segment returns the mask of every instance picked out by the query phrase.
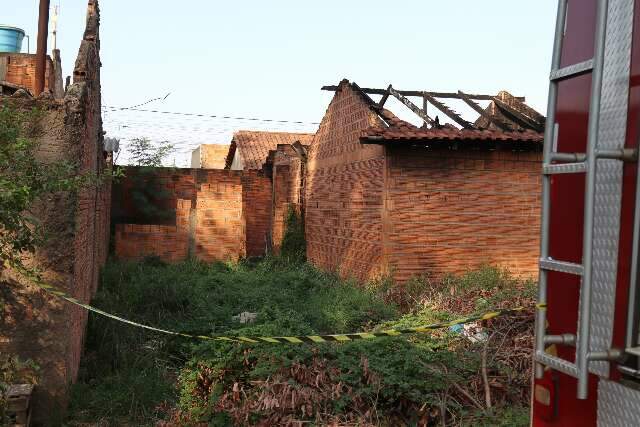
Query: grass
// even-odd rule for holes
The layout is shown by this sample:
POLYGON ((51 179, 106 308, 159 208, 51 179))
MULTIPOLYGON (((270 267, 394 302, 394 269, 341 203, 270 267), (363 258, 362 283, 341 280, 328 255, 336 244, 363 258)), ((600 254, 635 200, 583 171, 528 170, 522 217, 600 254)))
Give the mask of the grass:
MULTIPOLYGON (((191 340, 153 333, 91 314, 79 382, 73 388, 69 425, 100 422, 104 425, 154 425, 162 418, 181 425, 280 424, 300 420, 341 425, 418 425, 438 419, 444 400, 448 419, 458 425, 508 425, 528 425, 528 416, 513 393, 499 395, 494 412, 480 411, 450 392, 453 383, 469 386, 471 395, 478 392, 470 379, 479 374, 480 349, 454 333, 440 330, 437 334, 317 345, 245 345, 191 340)), ((363 286, 320 271, 307 264, 284 258, 269 258, 258 262, 233 264, 190 262, 168 265, 152 259, 142 263, 110 262, 103 271, 101 288, 93 304, 102 309, 142 323, 193 334, 266 335, 287 335, 339 333, 380 328, 412 326, 448 319, 491 304, 500 305, 527 298, 533 284, 519 282, 498 269, 488 268, 435 283, 423 280, 413 284, 415 306, 401 314, 397 304, 390 303, 388 289, 363 286), (241 324, 232 317, 244 311, 258 313, 255 323, 241 324)), ((490 361, 493 376, 504 382, 508 366, 499 360, 490 361)))
MULTIPOLYGON (((170 266, 152 259, 142 263, 110 262, 103 271, 101 288, 93 303, 96 307, 135 321, 194 334, 236 334, 245 328, 231 317, 245 311, 259 313, 251 328, 267 333, 288 334, 346 332, 395 317, 396 310, 375 296, 304 264, 295 264, 283 269, 279 260, 274 259, 255 264, 206 264, 192 260, 170 266)), ((80 380, 73 390, 72 420, 79 421, 111 420, 115 425, 119 422, 144 423, 158 416, 157 406, 164 402, 175 403, 177 398, 175 384, 179 371, 190 358, 198 344, 192 341, 153 333, 91 314, 80 380)))

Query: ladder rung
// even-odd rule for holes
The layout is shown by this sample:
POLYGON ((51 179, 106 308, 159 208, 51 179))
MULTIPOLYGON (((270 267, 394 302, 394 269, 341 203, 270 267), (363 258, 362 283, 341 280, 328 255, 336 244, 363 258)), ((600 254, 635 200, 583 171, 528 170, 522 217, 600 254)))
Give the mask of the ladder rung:
POLYGON ((584 162, 586 159, 586 153, 565 153, 555 152, 551 154, 550 158, 552 161, 569 162, 584 162))
POLYGON ((583 275, 583 265, 579 264, 563 261, 554 260, 549 258, 546 259, 542 258, 539 261, 539 265, 541 269, 554 271, 572 274, 577 275, 583 275))
POLYGON ((578 374, 578 370, 575 364, 572 363, 560 358, 552 356, 546 353, 537 351, 535 356, 535 360, 540 363, 551 368, 564 373, 573 377, 577 378, 578 374))
POLYGON ((579 75, 592 70, 593 68, 593 59, 589 59, 589 60, 558 69, 551 72, 550 77, 550 81, 556 81, 579 75))
POLYGON ((576 163, 549 164, 543 166, 543 173, 547 175, 556 174, 562 174, 577 173, 586 172, 586 163, 582 162, 576 163))

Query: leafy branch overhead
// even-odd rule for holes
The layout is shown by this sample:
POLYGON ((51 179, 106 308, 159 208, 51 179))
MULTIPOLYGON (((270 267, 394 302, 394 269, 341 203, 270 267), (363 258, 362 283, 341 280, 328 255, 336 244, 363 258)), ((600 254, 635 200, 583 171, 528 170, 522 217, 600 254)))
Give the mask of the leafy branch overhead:
POLYGON ((150 139, 142 137, 132 139, 129 148, 132 162, 135 166, 152 167, 158 167, 162 166, 162 162, 174 149, 173 145, 165 141, 154 143, 150 139))

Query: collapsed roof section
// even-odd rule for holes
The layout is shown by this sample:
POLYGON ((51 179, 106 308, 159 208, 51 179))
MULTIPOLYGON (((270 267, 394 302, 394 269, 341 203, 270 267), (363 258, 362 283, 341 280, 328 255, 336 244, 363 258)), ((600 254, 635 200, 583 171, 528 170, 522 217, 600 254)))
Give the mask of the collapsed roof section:
POLYGON ((277 149, 278 145, 285 144, 289 145, 298 142, 305 146, 310 144, 314 134, 304 133, 276 132, 258 131, 250 131, 242 130, 234 133, 226 160, 226 169, 230 168, 236 155, 237 150, 241 157, 244 170, 251 170, 262 169, 269 155, 269 152, 277 149))
POLYGON ((406 142, 413 143, 458 142, 456 141, 470 142, 474 141, 522 143, 530 148, 540 149, 542 145, 545 120, 543 116, 524 103, 524 98, 513 96, 504 90, 496 95, 488 95, 468 94, 461 91, 450 93, 422 91, 406 91, 396 90, 390 85, 385 89, 361 88, 355 83, 344 80, 337 86, 324 86, 322 90, 337 91, 344 85, 348 85, 358 94, 380 118, 383 125, 370 127, 361 136, 361 143, 377 144, 406 142), (403 104, 422 121, 423 125, 419 127, 399 118, 384 107, 389 97, 393 97, 403 104), (444 100, 460 100, 478 114, 478 118, 473 122, 464 118, 447 105, 444 100), (427 105, 431 105, 442 115, 455 124, 449 123, 442 124, 438 115, 432 116, 427 113, 427 105), (410 98, 418 97, 422 99, 423 107, 419 107, 410 98), (477 101, 489 101, 489 105, 483 108, 477 101), (378 102, 374 101, 370 95, 382 95, 378 102))

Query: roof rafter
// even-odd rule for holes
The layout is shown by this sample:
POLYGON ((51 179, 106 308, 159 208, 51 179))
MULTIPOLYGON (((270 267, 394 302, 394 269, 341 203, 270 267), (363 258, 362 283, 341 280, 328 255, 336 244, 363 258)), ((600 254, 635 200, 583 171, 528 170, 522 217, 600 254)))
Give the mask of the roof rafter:
POLYGON ((541 124, 526 116, 496 97, 494 97, 493 100, 495 104, 507 118, 517 123, 523 127, 532 129, 538 132, 544 131, 544 124, 541 124))
POLYGON ((437 125, 436 121, 429 117, 427 113, 418 107, 414 104, 408 99, 397 91, 390 85, 388 88, 389 93, 396 98, 411 110, 417 115, 423 119, 428 125, 435 126, 437 125))
POLYGON ((497 127, 503 131, 511 130, 508 125, 503 122, 497 118, 487 113, 482 107, 459 89, 458 93, 461 97, 461 100, 471 107, 475 111, 481 116, 487 119, 489 123, 493 123, 497 127))
MULTIPOLYGON (((461 99, 460 95, 458 93, 442 92, 396 90, 400 94, 404 96, 422 97, 425 93, 432 97, 438 98, 461 99)), ((361 91, 369 95, 384 95, 387 91, 386 89, 366 88, 360 88, 361 91)), ((474 100, 488 100, 490 101, 494 99, 494 95, 476 94, 465 94, 470 98, 474 100)), ((332 85, 326 85, 321 88, 321 90, 330 91, 337 91, 340 86, 332 85)), ((519 99, 522 97, 517 97, 515 98, 519 99)))
POLYGON ((474 124, 462 118, 459 114, 455 112, 439 101, 434 97, 425 92, 423 96, 430 103, 454 121, 464 128, 471 129, 475 129, 474 124))

